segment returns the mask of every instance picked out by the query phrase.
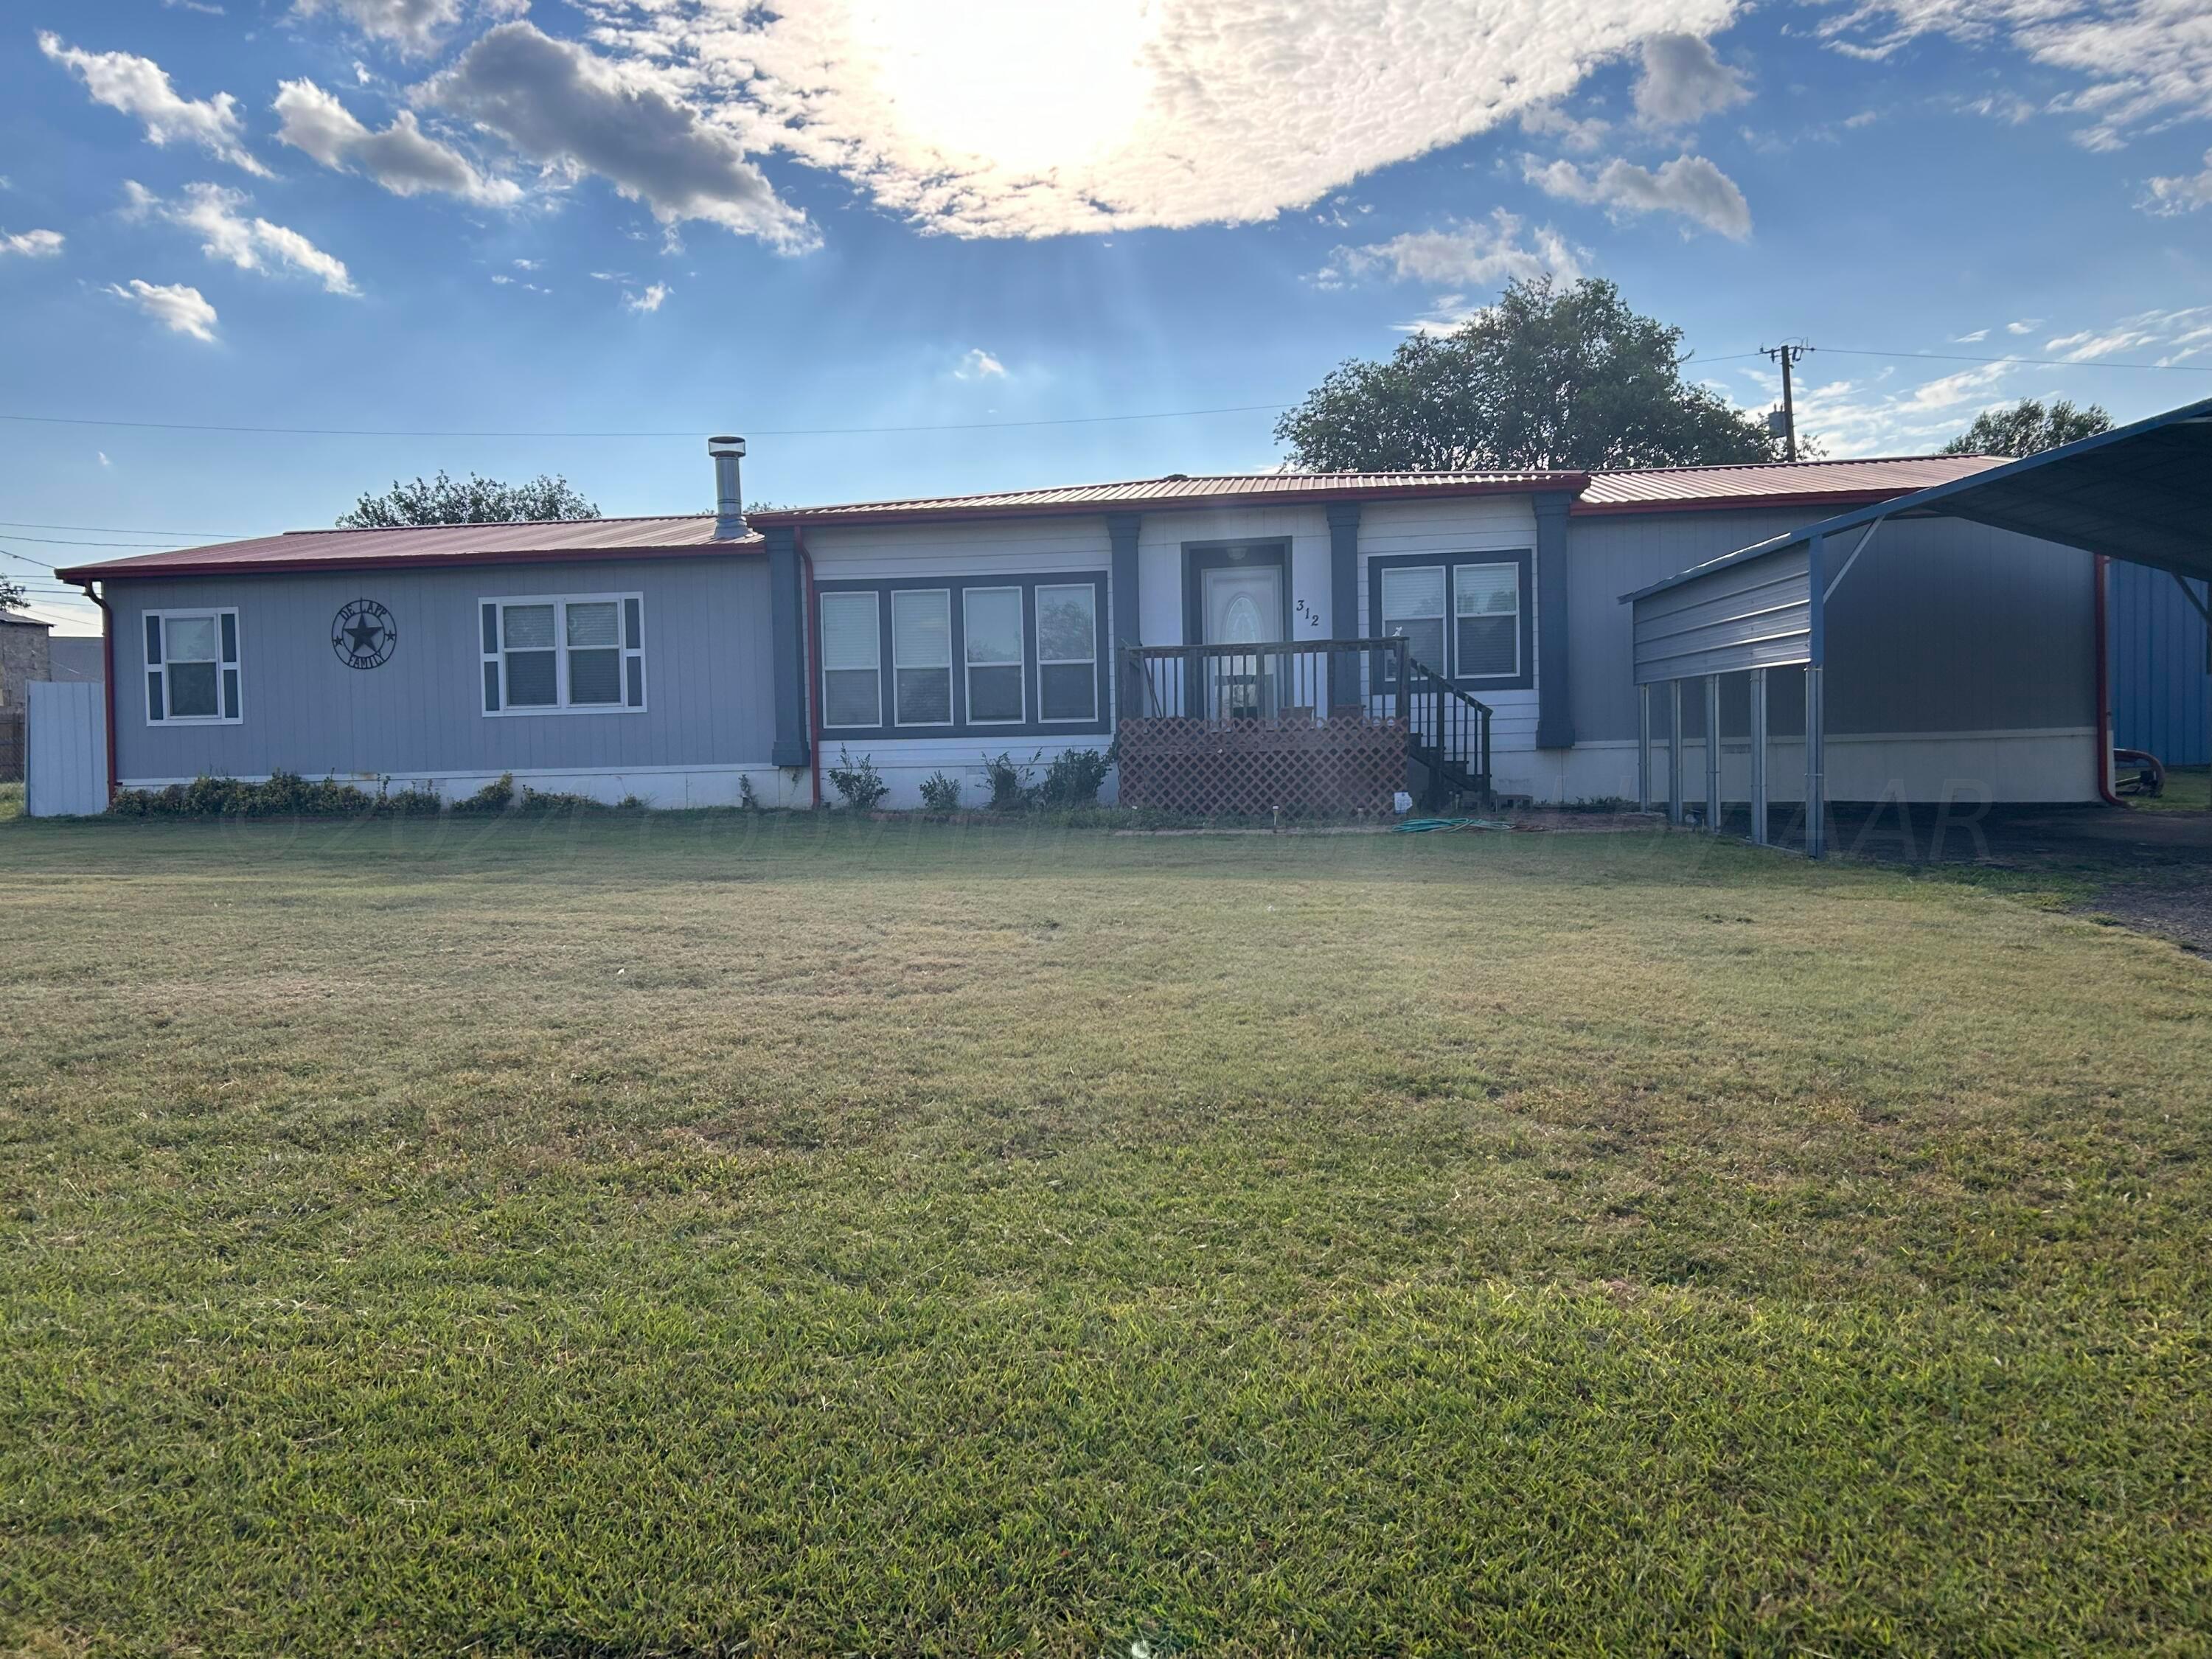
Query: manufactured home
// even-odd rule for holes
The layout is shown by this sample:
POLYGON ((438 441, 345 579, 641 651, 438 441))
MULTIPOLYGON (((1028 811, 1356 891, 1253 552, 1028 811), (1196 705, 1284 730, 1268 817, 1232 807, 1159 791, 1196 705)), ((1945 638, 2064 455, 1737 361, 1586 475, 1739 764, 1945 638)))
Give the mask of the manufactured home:
MULTIPOLYGON (((1634 471, 1188 477, 743 514, 737 439, 714 439, 715 512, 563 523, 313 531, 115 560, 59 573, 92 593, 106 615, 108 771, 123 789, 283 771, 468 793, 504 773, 537 787, 665 805, 820 804, 824 766, 867 756, 904 806, 940 771, 978 797, 987 757, 1044 764, 1067 749, 1113 750, 1120 799, 1203 810, 1386 809, 1396 790, 1576 801, 1699 792, 1710 730, 1724 799, 1737 799, 1755 712, 1771 799, 1803 799, 1807 678, 1779 672, 1715 678, 1711 697, 1658 696, 1629 594, 1842 514, 1911 500, 2002 466, 1995 458, 1938 457, 1634 471)), ((2094 801, 2103 787, 2098 561, 2080 547, 1960 519, 1899 514, 1826 612, 1825 628, 1846 646, 1822 690, 1828 798, 2094 801)))

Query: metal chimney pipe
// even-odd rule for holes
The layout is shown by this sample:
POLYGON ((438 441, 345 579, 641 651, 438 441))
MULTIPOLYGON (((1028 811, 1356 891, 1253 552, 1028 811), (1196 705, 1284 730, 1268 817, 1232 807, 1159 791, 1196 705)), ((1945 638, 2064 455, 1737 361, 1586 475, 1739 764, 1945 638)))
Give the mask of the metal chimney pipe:
POLYGON ((716 479, 716 538, 720 539, 738 538, 747 533, 740 477, 740 461, 746 453, 746 441, 742 436, 720 435, 708 438, 708 450, 714 463, 716 479))

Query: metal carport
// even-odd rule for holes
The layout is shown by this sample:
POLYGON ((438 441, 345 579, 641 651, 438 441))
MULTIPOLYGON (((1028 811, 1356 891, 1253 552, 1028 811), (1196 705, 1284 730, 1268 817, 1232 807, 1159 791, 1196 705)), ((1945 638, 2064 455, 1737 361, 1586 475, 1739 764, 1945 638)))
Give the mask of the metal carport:
MULTIPOLYGON (((1823 697, 1827 604, 1889 519, 1908 514, 1954 517, 2170 572, 2201 613, 2209 604, 2186 585, 2191 577, 2212 583, 2212 399, 2207 399, 1959 480, 1846 513, 1709 562, 1621 598, 1633 607, 1634 676, 1642 697, 1641 791, 1647 809, 1651 800, 1651 703, 1655 687, 1666 687, 1672 702, 1668 809, 1674 822, 1683 821, 1681 698, 1685 681, 1702 682, 1711 734, 1717 731, 1721 675, 1747 672, 1751 680, 1752 839, 1767 842, 1766 675, 1777 668, 1802 667, 1805 679, 1806 850, 1815 858, 1825 853, 1825 720, 1823 697)), ((1720 743, 1705 742, 1708 823, 1718 823, 1720 743)))

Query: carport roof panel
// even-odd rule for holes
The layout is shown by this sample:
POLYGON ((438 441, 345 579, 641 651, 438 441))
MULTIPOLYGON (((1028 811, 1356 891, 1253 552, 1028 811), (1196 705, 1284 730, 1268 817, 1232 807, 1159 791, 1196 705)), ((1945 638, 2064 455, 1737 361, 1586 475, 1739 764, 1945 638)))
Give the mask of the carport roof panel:
POLYGON ((1622 597, 1626 603, 1710 575, 1718 569, 1899 514, 1924 513, 1958 517, 2188 576, 2212 579, 2212 398, 1970 477, 1852 511, 1723 556, 1622 597))

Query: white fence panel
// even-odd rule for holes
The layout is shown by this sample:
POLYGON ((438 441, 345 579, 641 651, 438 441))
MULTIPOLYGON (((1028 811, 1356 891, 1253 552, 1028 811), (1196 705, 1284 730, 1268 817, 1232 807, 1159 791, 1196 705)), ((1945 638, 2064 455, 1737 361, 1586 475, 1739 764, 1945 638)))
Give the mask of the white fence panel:
POLYGON ((33 682, 28 684, 26 811, 32 817, 98 814, 108 805, 106 741, 103 685, 87 683, 33 682))

